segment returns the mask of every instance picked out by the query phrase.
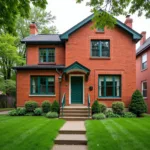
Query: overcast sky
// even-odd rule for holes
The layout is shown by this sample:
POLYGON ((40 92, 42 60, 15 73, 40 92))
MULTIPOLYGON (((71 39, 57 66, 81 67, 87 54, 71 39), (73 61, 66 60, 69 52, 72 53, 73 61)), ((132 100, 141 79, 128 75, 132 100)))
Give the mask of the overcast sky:
MULTIPOLYGON (((85 2, 77 5, 76 0, 48 0, 47 10, 52 12, 52 15, 56 16, 55 24, 60 34, 64 32, 87 17, 91 14, 90 9, 91 9, 90 7, 85 5, 85 2)), ((146 31, 147 33, 147 38, 150 37, 150 19, 145 19, 145 17, 137 17, 137 15, 132 15, 131 18, 133 18, 133 29, 140 33, 143 31, 146 31)), ((125 21, 125 16, 120 16, 116 18, 123 22, 125 21)))

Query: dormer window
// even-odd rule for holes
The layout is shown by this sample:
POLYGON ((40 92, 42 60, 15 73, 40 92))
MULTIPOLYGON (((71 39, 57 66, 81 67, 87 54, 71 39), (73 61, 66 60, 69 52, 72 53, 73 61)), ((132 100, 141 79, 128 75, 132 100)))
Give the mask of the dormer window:
POLYGON ((39 52, 40 56, 40 63, 50 63, 48 62, 53 63, 55 62, 55 49, 53 48, 40 48, 39 52))

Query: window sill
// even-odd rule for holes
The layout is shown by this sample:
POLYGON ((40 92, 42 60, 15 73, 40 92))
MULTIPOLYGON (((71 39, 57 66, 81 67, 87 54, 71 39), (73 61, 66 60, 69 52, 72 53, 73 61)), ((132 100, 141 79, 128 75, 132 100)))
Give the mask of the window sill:
POLYGON ((56 63, 54 62, 46 62, 42 63, 38 63, 38 65, 56 65, 56 63))
POLYGON ((146 69, 142 69, 141 72, 145 71, 149 68, 144 68, 146 69))
POLYGON ((108 57, 90 57, 91 60, 110 60, 112 58, 108 57))
POLYGON ((123 99, 120 97, 101 97, 97 98, 99 101, 121 101, 123 99))
POLYGON ((57 95, 33 95, 31 94, 28 96, 33 97, 55 97, 57 95))

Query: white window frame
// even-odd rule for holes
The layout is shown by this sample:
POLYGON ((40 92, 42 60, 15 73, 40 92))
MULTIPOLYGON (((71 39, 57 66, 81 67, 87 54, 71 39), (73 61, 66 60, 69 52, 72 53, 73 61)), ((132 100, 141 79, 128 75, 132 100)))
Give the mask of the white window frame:
POLYGON ((143 89, 143 83, 146 83, 147 85, 147 81, 142 81, 142 92, 141 90, 142 95, 144 98, 145 99, 148 97, 144 97, 143 94, 143 90, 146 90, 146 94, 148 91, 147 92, 148 88, 147 89, 143 89))
MULTIPOLYGON (((143 68, 143 65, 144 63, 147 63, 147 53, 144 53, 141 58, 141 69, 143 71, 143 70, 146 70, 148 68, 148 66, 146 66, 146 68, 143 68), (146 61, 143 62, 143 57, 146 56, 146 61)), ((148 64, 147 65, 148 65, 148 64)))

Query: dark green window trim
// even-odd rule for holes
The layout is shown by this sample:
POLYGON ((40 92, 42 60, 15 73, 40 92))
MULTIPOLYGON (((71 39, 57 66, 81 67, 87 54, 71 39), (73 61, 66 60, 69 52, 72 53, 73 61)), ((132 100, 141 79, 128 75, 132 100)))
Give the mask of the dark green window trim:
POLYGON ((31 76, 30 79, 30 94, 33 95, 54 95, 55 93, 55 77, 53 76, 31 76), (45 83, 46 84, 42 84, 42 79, 45 83), (44 89, 44 93, 43 91, 44 89))
POLYGON ((111 57, 110 56, 110 40, 91 40, 91 57, 107 58, 111 57), (102 48, 104 47, 102 47, 105 42, 108 42, 108 52, 105 51, 107 50, 102 48), (94 44, 95 42, 95 46, 94 48, 94 44))
POLYGON ((121 76, 119 75, 99 75, 98 80, 98 97, 103 98, 120 98, 121 96, 121 76), (111 96, 107 96, 107 88, 109 88, 107 85, 107 79, 110 78, 111 78, 112 82, 112 94, 111 96), (117 81, 115 77, 119 78, 118 83, 119 84, 117 87, 117 81), (100 79, 103 79, 101 83, 101 86, 100 83, 100 79), (118 91, 119 93, 117 96, 117 88, 119 91, 118 91), (102 84, 103 82, 103 86, 102 84), (100 92, 101 90, 101 94, 100 92))
POLYGON ((39 62, 42 63, 50 62, 54 63, 55 61, 55 48, 40 48, 39 51, 39 62), (45 55, 44 53, 45 50, 45 55))

